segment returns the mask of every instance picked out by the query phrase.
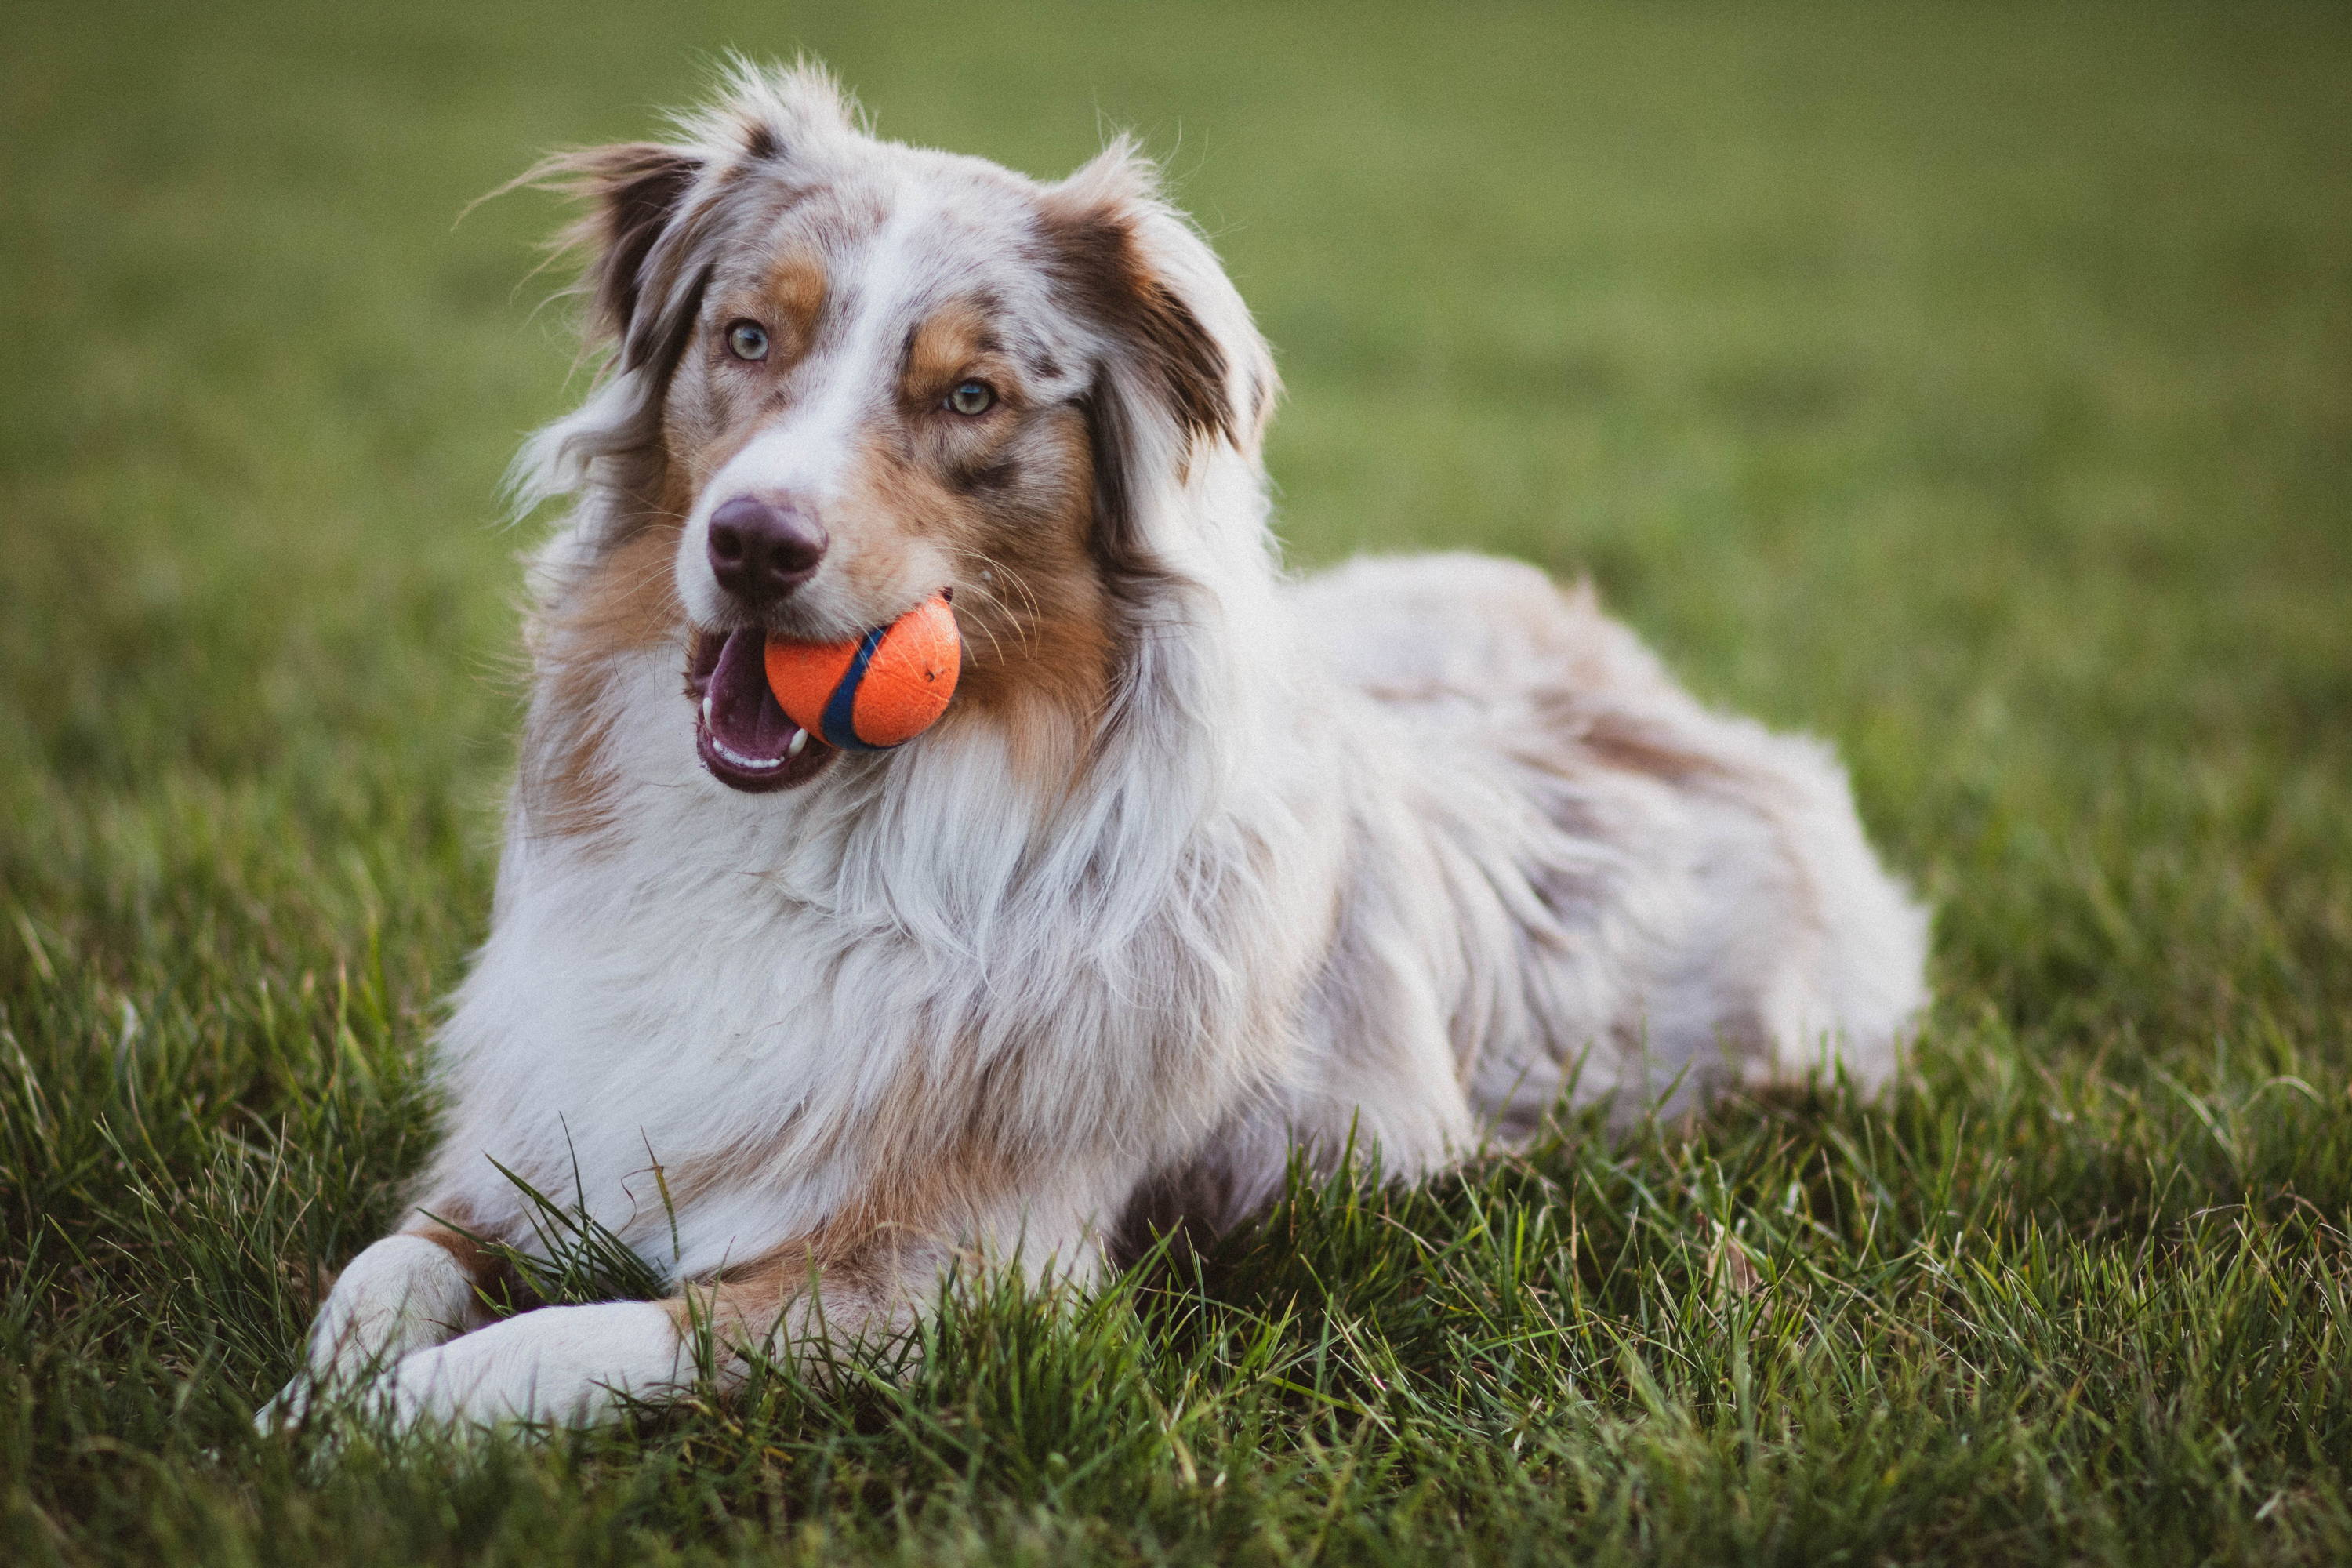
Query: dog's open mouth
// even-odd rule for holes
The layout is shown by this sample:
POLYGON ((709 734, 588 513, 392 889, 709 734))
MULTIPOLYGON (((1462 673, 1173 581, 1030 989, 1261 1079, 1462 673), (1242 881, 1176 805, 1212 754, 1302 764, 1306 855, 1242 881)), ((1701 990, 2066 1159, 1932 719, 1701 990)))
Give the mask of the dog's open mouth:
POLYGON ((816 776, 837 754, 836 750, 799 728, 780 708, 770 688, 764 663, 765 635, 754 629, 723 633, 696 632, 687 674, 687 694, 697 705, 697 742, 701 763, 715 778, 736 790, 756 793, 793 786, 816 776))

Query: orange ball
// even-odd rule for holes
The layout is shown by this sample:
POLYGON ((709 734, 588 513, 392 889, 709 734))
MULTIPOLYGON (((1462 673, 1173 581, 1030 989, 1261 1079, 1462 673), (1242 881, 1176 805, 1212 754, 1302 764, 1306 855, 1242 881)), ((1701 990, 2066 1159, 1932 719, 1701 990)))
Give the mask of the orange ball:
POLYGON ((961 640, 947 596, 941 593, 887 626, 869 630, 858 638, 836 643, 806 643, 769 637, 763 650, 769 685, 783 712, 803 730, 844 751, 878 751, 898 746, 927 729, 947 708, 960 674, 961 640))

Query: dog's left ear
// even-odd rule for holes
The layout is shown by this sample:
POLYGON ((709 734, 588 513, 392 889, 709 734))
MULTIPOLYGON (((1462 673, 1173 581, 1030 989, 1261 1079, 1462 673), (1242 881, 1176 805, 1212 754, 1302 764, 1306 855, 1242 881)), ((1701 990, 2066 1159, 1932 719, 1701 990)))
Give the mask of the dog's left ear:
POLYGON ((1222 441, 1254 458, 1278 388, 1270 354, 1244 303, 1206 242, 1161 196, 1156 169, 1123 137, 1077 173, 1047 191, 1040 204, 1048 263, 1066 300, 1104 336, 1109 348, 1106 363, 1128 404, 1125 417, 1165 424, 1181 466, 1201 442, 1222 441))

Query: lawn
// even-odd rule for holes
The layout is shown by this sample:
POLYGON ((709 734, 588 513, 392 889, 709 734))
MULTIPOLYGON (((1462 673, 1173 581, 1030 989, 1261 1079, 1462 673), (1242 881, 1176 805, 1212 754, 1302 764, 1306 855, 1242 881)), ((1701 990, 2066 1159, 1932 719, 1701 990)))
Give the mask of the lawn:
POLYGON ((28 0, 0 53, 0 1558, 27 1564, 667 1563, 2346 1562, 2352 1552, 2352 12, 2339 5, 128 5, 28 0), (1290 390, 1270 457, 1294 559, 1421 545, 1486 547, 1584 574, 1706 696, 1834 739, 1887 857, 1937 902, 1936 1010, 1900 1091, 1869 1105, 1823 1088, 1612 1141, 1572 1118, 1547 1145, 1413 1193, 1298 1184, 1265 1224, 1075 1308, 977 1287, 901 1380, 856 1365, 577 1440, 322 1450, 253 1436, 248 1414, 290 1371, 317 1280, 385 1225, 432 1125, 419 1062, 437 1006, 483 930, 517 700, 517 551, 497 489, 515 441, 587 384, 531 247, 560 215, 532 195, 461 211, 549 146, 643 134, 730 49, 828 58, 893 134, 1059 173, 1126 125, 1162 154, 1276 342, 1290 390))

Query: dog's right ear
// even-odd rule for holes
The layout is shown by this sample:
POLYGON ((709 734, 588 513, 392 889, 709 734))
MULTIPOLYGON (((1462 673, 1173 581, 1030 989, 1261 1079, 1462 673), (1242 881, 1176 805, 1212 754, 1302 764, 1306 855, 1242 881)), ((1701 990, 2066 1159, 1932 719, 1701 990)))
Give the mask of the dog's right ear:
POLYGON ((715 102, 677 120, 686 145, 641 142, 572 150, 551 155, 516 183, 558 190, 588 204, 588 212, 558 237, 557 249, 588 255, 583 289, 592 298, 591 341, 618 341, 624 371, 658 361, 682 322, 679 308, 699 293, 704 245, 727 221, 721 195, 732 177, 760 166, 777 167, 836 137, 854 133, 855 105, 831 76, 813 63, 766 68, 739 58, 728 64, 715 102))
POLYGON ((597 209, 584 221, 594 229, 596 249, 592 276, 594 315, 601 333, 626 339, 648 282, 646 269, 656 242, 676 216, 702 165, 698 160, 676 149, 655 143, 624 143, 583 153, 583 184, 593 196, 597 209))
POLYGON ((640 319, 645 300, 663 294, 656 254, 659 242, 679 214, 703 165, 701 159, 684 149, 650 142, 635 142, 567 151, 551 155, 525 176, 525 180, 585 200, 591 209, 558 237, 557 248, 588 256, 583 285, 591 300, 591 340, 623 342, 625 366, 641 356, 637 351, 646 338, 640 319))
POLYGON ((550 248, 557 256, 581 254, 586 260, 575 292, 587 296, 586 345, 618 344, 618 350, 596 393, 579 409, 537 432, 520 450, 508 479, 519 517, 544 500, 582 489, 595 459, 652 450, 656 443, 662 398, 694 319, 709 268, 695 262, 699 232, 709 226, 712 203, 695 195, 707 163, 698 151, 648 142, 563 151, 549 156, 505 189, 534 185, 583 201, 588 210, 557 235, 550 248))

